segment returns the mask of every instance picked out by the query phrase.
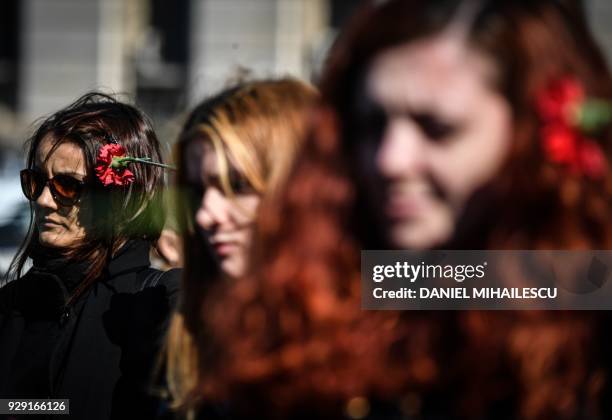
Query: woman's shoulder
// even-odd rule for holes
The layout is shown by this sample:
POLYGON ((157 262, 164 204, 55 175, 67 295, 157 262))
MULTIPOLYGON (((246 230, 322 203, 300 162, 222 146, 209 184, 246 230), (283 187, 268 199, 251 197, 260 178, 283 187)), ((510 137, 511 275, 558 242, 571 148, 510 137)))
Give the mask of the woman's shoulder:
POLYGON ((182 269, 160 270, 149 265, 142 264, 141 267, 132 268, 126 271, 115 273, 110 270, 108 277, 101 282, 107 285, 108 289, 114 293, 138 294, 146 290, 158 290, 156 291, 165 290, 169 293, 175 292, 179 287, 182 269))
POLYGON ((117 342, 131 343, 137 346, 138 339, 157 340, 160 332, 165 330, 170 315, 177 305, 180 276, 180 270, 161 271, 153 268, 148 268, 138 273, 135 278, 124 278, 125 282, 117 282, 107 289, 112 291, 108 298, 101 298, 101 294, 90 294, 91 298, 97 300, 98 312, 102 314, 108 332, 114 337, 118 337, 117 342))
POLYGON ((12 280, 0 285, 0 314, 6 314, 11 311, 15 304, 17 289, 19 285, 18 280, 12 280))
POLYGON ((178 298, 182 269, 173 269, 166 271, 159 270, 154 268, 149 268, 139 273, 136 285, 135 295, 140 299, 158 301, 160 300, 166 302, 172 308, 174 307, 178 298))
POLYGON ((149 268, 139 275, 139 289, 142 291, 148 288, 163 287, 169 292, 174 292, 178 291, 180 284, 182 269, 178 268, 174 268, 166 271, 160 270, 153 268, 149 268))
POLYGON ((42 305, 48 306, 51 300, 56 301, 64 296, 59 285, 60 281, 58 277, 49 273, 41 273, 33 269, 29 269, 26 273, 14 279, 6 279, 0 282, 0 313, 4 314, 18 310, 23 309, 23 305, 26 304, 31 307, 36 307, 42 305), (45 280, 41 282, 41 278, 45 280))

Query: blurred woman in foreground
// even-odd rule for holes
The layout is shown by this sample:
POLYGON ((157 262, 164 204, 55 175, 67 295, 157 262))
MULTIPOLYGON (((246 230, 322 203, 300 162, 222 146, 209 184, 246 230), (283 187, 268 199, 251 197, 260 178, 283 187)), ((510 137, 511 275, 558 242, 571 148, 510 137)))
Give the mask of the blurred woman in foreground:
POLYGON ((288 78, 247 82, 226 90, 198 105, 191 113, 179 137, 178 148, 179 175, 178 184, 187 199, 180 203, 179 219, 184 235, 185 272, 179 313, 174 318, 170 331, 168 345, 168 385, 174 405, 182 411, 193 410, 202 399, 199 371, 199 352, 205 352, 208 344, 207 334, 202 317, 203 304, 208 288, 217 282, 232 283, 244 275, 248 268, 250 255, 261 251, 253 240, 255 219, 261 204, 274 198, 284 184, 308 126, 310 111, 318 98, 314 88, 302 82, 288 78))
POLYGON ((217 287, 205 303, 205 327, 212 345, 200 352, 198 386, 210 400, 230 401, 235 416, 259 415, 282 418, 347 417, 360 418, 594 418, 610 416, 605 397, 609 387, 607 352, 610 347, 600 318, 592 313, 536 312, 367 312, 360 309, 359 249, 606 249, 612 246, 609 156, 611 141, 609 121, 600 120, 589 134, 573 114, 589 97, 610 101, 612 85, 605 61, 586 28, 556 1, 437 1, 391 0, 366 4, 339 39, 332 51, 321 85, 325 107, 279 200, 261 209, 259 252, 251 275, 239 283, 217 287))

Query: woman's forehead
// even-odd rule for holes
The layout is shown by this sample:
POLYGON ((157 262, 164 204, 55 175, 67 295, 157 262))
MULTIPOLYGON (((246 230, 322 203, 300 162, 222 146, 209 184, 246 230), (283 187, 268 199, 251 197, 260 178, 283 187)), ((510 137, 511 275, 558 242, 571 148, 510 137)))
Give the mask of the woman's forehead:
POLYGON ((368 96, 385 108, 400 112, 407 110, 419 111, 425 109, 434 109, 442 113, 451 116, 465 112, 465 102, 477 99, 484 89, 488 89, 494 66, 486 56, 470 47, 447 36, 438 36, 408 43, 385 51, 375 58, 370 66, 366 84, 368 96))
POLYGON ((200 161, 201 159, 203 173, 208 173, 212 172, 217 173, 224 170, 222 166, 227 166, 227 172, 235 171, 239 167, 234 156, 233 155, 225 144, 218 145, 218 146, 209 140, 204 140, 200 146, 201 150, 200 161))
POLYGON ((183 156, 185 170, 187 178, 192 180, 203 179, 212 172, 216 173, 219 171, 218 166, 218 158, 216 150, 211 142, 200 138, 192 140, 185 146, 183 156))
POLYGON ((36 165, 55 173, 70 173, 86 175, 85 159, 85 155, 81 147, 73 141, 59 141, 50 135, 46 135, 41 141, 36 149, 35 158, 36 165))

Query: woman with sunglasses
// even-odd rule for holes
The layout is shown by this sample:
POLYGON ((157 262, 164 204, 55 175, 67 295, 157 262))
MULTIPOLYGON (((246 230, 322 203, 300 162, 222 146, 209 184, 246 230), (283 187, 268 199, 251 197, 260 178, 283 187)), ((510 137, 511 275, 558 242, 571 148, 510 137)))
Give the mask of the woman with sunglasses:
POLYGON ((26 168, 20 173, 23 190, 33 209, 29 232, 13 262, 6 283, 0 290, 0 398, 64 398, 70 400, 70 413, 74 418, 103 419, 114 417, 148 418, 154 416, 155 402, 149 395, 149 378, 178 286, 178 271, 163 272, 150 268, 149 253, 164 224, 164 213, 162 208, 163 172, 159 142, 147 118, 136 108, 99 93, 89 93, 42 122, 29 141, 26 168), (33 267, 23 274, 27 259, 32 261, 33 267))

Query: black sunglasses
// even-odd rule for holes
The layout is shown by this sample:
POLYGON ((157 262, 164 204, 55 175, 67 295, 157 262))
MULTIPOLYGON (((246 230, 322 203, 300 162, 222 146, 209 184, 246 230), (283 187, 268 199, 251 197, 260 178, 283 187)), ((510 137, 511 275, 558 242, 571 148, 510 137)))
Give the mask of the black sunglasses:
POLYGON ((25 169, 20 172, 21 185, 24 194, 28 200, 33 201, 37 200, 43 192, 45 186, 48 185, 51 193, 54 199, 59 205, 67 207, 75 204, 79 200, 84 187, 86 183, 71 176, 63 174, 58 174, 51 178, 47 178, 44 174, 32 169, 25 169))

